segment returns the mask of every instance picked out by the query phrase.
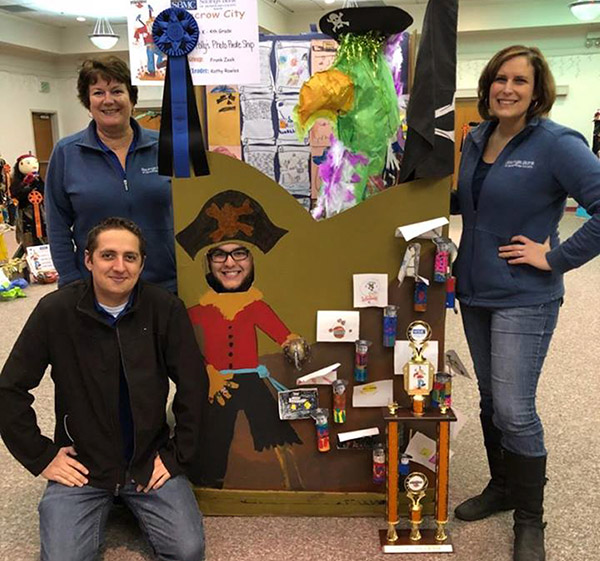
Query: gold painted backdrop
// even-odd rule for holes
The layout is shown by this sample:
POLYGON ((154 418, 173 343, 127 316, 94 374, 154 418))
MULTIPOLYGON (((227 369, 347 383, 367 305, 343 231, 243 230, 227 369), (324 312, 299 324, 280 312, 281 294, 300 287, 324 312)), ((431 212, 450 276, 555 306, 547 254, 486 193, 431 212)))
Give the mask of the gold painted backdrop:
MULTIPOLYGON (((336 433, 378 425, 384 435, 383 411, 379 408, 353 409, 351 405, 354 357, 354 343, 315 343, 317 310, 353 310, 352 275, 356 273, 387 273, 390 279, 389 301, 400 306, 397 338, 403 338, 408 322, 422 318, 433 326, 433 339, 440 340, 440 358, 443 350, 445 292, 443 284, 430 283, 428 311, 420 315, 412 311, 414 281, 408 278, 400 288, 395 280, 407 243, 393 235, 397 226, 448 215, 450 180, 421 180, 388 189, 347 211, 325 221, 317 222, 280 186, 245 163, 220 154, 208 153, 211 175, 199 178, 173 180, 175 232, 179 232, 193 221, 206 201, 219 192, 232 189, 246 193, 258 201, 275 224, 290 231, 266 254, 254 250, 256 274, 254 286, 263 292, 265 301, 272 307, 292 332, 303 335, 312 346, 313 358, 300 373, 284 361, 280 347, 260 332, 258 337, 261 360, 278 380, 293 389, 297 377, 335 362, 343 363, 337 377, 349 380, 347 423, 335 426, 330 416, 331 452, 317 452, 315 424, 312 420, 293 421, 293 426, 304 443, 293 447, 299 472, 291 487, 295 490, 326 492, 385 492, 384 487, 372 484, 372 460, 370 451, 339 451, 335 449, 336 433)), ((244 415, 238 416, 224 489, 281 491, 285 489, 279 464, 272 450, 255 452, 244 415)), ((382 310, 378 308, 361 309, 360 337, 373 341, 369 358, 369 381, 394 378, 395 399, 408 404, 402 388, 402 377, 393 375, 393 349, 382 347, 382 310)), ((195 305, 207 289, 205 252, 200 251, 194 260, 177 244, 179 294, 188 308, 195 305)), ((432 279, 434 250, 432 242, 423 242, 420 274, 432 279)), ((319 399, 322 407, 332 408, 331 387, 319 386, 319 399)))

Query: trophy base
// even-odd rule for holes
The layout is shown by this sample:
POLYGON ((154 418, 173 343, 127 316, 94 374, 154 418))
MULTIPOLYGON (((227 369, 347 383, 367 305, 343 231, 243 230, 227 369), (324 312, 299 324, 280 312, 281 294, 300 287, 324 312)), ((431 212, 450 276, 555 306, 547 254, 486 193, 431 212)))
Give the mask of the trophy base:
POLYGON ((410 539, 410 530, 397 530, 398 538, 394 543, 387 540, 387 530, 379 530, 381 548, 383 553, 453 553, 454 549, 452 544, 449 538, 442 542, 437 541, 435 538, 436 531, 431 529, 420 529, 421 537, 420 541, 414 541, 410 539))

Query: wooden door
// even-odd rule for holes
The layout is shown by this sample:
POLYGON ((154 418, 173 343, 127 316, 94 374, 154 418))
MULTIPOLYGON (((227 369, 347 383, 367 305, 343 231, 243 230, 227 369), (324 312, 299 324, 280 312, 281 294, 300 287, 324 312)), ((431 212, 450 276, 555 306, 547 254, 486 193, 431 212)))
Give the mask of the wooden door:
POLYGON ((45 180, 46 171, 52 150, 54 145, 53 122, 53 113, 32 112, 32 118, 35 147, 35 155, 39 162, 40 167, 39 172, 42 180, 45 180))
POLYGON ((468 130, 469 126, 473 126, 473 124, 481 122, 481 118, 477 109, 477 99, 473 98, 457 99, 455 103, 455 163, 452 187, 456 189, 458 177, 458 173, 463 140, 465 134, 468 130))

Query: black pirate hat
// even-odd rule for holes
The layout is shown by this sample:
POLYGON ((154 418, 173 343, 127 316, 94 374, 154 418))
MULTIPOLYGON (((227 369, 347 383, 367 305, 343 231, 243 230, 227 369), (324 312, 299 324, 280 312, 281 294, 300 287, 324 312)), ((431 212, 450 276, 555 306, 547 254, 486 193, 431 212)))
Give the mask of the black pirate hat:
POLYGON ((262 207, 257 201, 248 195, 234 190, 228 190, 219 193, 208 200, 203 206, 195 220, 175 236, 177 241, 193 260, 201 248, 211 245, 225 243, 232 240, 245 241, 254 245, 266 254, 288 231, 278 227, 271 221, 262 207))
POLYGON ((320 19, 319 24, 321 31, 337 40, 342 35, 346 33, 362 34, 371 31, 378 31, 387 36, 402 32, 414 22, 412 16, 400 8, 393 6, 379 6, 375 7, 343 8, 335 10, 326 14, 320 19))

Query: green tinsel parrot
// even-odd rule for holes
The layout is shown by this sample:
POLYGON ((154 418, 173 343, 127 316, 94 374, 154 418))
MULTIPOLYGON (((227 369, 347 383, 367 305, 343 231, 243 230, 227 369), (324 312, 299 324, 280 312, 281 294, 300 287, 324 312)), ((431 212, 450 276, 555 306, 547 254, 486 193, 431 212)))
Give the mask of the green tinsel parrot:
POLYGON ((324 161, 320 164, 321 188, 317 205, 313 212, 315 218, 329 217, 369 197, 368 183, 370 176, 379 176, 383 170, 390 142, 396 135, 401 123, 398 107, 398 99, 391 71, 383 52, 384 43, 390 34, 400 32, 411 24, 413 19, 400 8, 387 7, 383 8, 351 8, 334 11, 321 18, 320 29, 338 40, 339 47, 336 59, 329 70, 316 73, 303 85, 295 115, 298 134, 304 136, 318 118, 327 118, 334 123, 335 137, 324 161))

